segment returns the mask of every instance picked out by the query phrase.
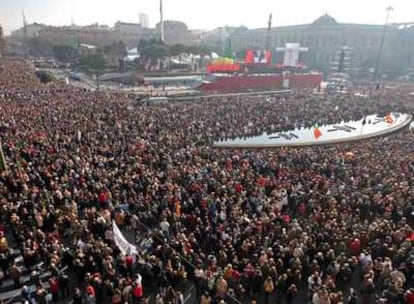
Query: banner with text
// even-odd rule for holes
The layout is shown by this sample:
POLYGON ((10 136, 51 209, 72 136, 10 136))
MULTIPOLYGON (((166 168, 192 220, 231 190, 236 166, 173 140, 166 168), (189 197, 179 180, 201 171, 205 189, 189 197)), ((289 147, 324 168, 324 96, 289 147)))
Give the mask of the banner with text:
POLYGON ((120 250, 124 255, 138 255, 137 247, 128 242, 124 236, 123 235, 119 228, 113 220, 113 229, 114 239, 115 243, 120 250))

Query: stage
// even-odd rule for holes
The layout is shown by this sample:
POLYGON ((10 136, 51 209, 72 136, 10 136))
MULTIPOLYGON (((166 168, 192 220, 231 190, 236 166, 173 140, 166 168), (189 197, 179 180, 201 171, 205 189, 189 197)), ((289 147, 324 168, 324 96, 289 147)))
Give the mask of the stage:
POLYGON ((341 122, 337 124, 317 126, 310 128, 300 128, 283 132, 270 134, 263 134, 259 136, 216 141, 213 146, 217 148, 265 148, 278 147, 301 146, 309 146, 318 145, 335 144, 366 139, 385 135, 402 129, 410 125, 412 119, 412 115, 394 112, 382 117, 376 114, 367 116, 360 120, 356 121, 341 122))

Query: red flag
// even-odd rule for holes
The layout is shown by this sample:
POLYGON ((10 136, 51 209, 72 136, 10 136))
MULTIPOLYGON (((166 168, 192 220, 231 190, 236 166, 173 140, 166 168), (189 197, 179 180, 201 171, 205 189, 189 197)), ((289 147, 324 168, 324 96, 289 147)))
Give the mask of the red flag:
POLYGON ((314 131, 314 136, 317 141, 322 135, 321 131, 319 130, 318 126, 315 126, 314 131))
POLYGON ((272 52, 270 51, 266 51, 266 62, 267 64, 271 64, 272 62, 272 52))
POLYGON ((252 50, 248 50, 246 53, 245 62, 246 64, 250 64, 254 62, 254 55, 252 50))

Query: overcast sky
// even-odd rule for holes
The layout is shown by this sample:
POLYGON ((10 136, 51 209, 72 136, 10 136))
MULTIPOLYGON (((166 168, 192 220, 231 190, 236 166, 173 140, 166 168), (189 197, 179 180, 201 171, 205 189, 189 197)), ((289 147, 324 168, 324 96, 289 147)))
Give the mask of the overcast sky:
MULTIPOLYGON (((414 22, 414 0, 288 0, 284 1, 276 0, 164 0, 164 15, 166 20, 180 20, 186 22, 191 29, 210 29, 225 25, 245 25, 250 28, 266 27, 269 13, 273 13, 273 26, 309 23, 326 12, 336 18, 338 22, 383 24, 385 17, 385 8, 389 6, 395 7, 389 22, 414 22)), ((84 25, 96 22, 103 24, 113 25, 117 20, 128 22, 138 22, 138 13, 145 13, 149 15, 151 27, 159 20, 159 0, 0 0, 0 22, 7 33, 22 26, 22 13, 24 9, 28 23, 36 22, 57 25, 66 25, 71 23, 71 18, 77 25, 84 25)))

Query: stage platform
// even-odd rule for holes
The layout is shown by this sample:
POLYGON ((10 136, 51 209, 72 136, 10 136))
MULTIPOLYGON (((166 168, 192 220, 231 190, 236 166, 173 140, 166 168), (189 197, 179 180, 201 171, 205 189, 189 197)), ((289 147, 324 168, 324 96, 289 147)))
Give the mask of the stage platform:
POLYGON ((333 144, 361 140, 386 135, 390 133, 395 132, 409 126, 412 120, 412 115, 394 112, 385 115, 384 117, 376 114, 367 116, 360 120, 356 121, 341 122, 337 124, 317 126, 310 128, 300 128, 283 132, 270 134, 263 134, 259 136, 224 140, 214 142, 213 146, 217 148, 269 148, 274 147, 307 146, 333 144))

